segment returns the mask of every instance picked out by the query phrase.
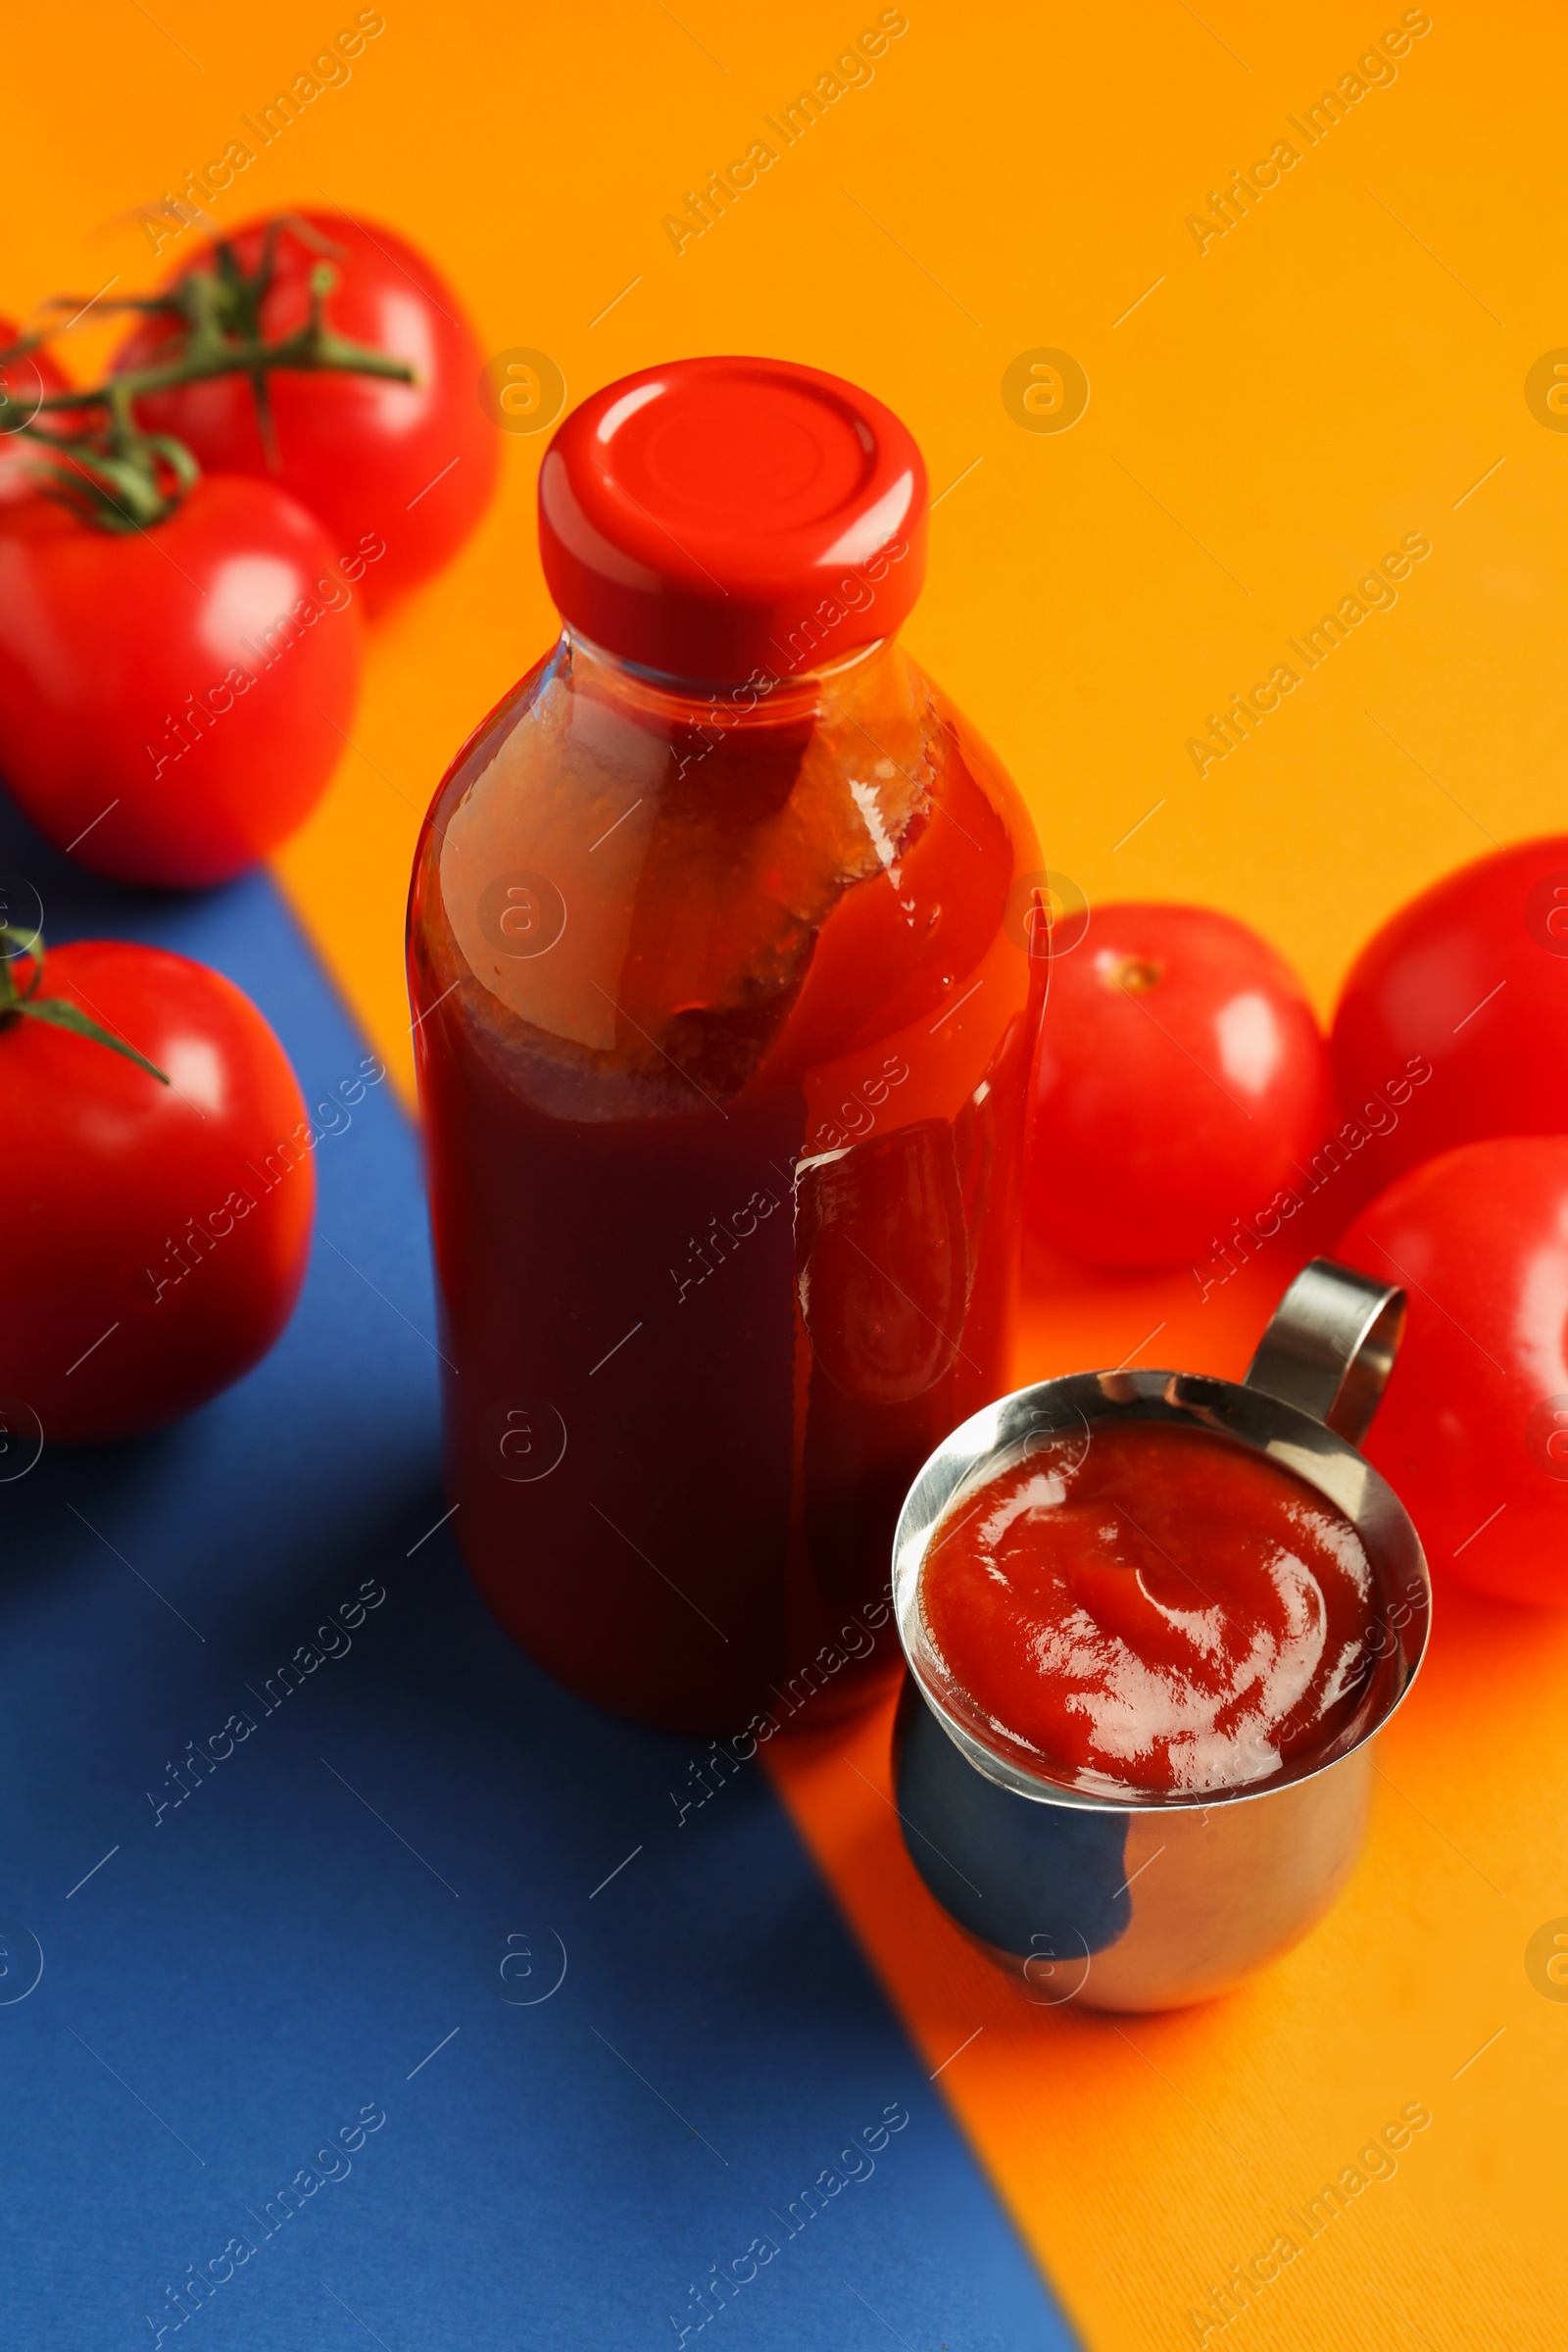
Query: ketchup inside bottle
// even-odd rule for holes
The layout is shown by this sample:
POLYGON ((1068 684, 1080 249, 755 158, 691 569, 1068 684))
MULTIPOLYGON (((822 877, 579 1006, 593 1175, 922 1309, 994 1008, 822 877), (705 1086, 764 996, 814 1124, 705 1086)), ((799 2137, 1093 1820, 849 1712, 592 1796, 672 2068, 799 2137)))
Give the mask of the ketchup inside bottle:
POLYGON ((1266 1457, 1222 1436, 1172 1422, 1126 1420, 1040 1443, 966 1493, 933 1536, 920 1580, 924 1627, 975 1729, 1060 1783, 1102 1795, 1200 1793, 1250 1785, 1340 1752, 1382 1698, 1393 1645, 1382 1632, 1375 1569, 1352 1523, 1325 1496, 1266 1457))
POLYGON ((858 1699, 898 1655, 887 1595, 892 1531, 908 1481, 947 1430, 1006 1387, 1023 1094, 1046 966, 1030 950, 1026 889, 1038 853, 1018 796, 991 755, 896 644, 886 639, 737 702, 649 677, 569 631, 467 746, 432 805, 416 861, 410 918, 410 970, 441 1303, 448 1471, 457 1533, 476 1582, 505 1625, 557 1677, 616 1711, 671 1727, 758 1736, 858 1699))

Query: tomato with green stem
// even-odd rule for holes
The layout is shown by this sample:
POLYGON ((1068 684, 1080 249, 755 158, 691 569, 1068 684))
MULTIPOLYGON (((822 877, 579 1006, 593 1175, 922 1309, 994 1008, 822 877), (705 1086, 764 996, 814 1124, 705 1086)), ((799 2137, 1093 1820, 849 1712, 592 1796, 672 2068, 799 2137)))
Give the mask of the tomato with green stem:
MULTIPOLYGON (((276 484, 237 475, 201 477, 198 463, 178 437, 147 427, 137 403, 177 386, 238 379, 264 389, 273 372, 407 387, 412 368, 395 355, 346 339, 325 317, 336 272, 318 261, 305 279, 303 316, 272 335, 248 318, 225 323, 194 297, 181 312, 181 341, 101 384, 35 390, 0 409, 41 461, 28 494, 0 500, 0 764, 24 808, 57 845, 122 880, 189 886, 226 878, 267 852, 299 824, 324 786, 346 740, 361 667, 359 583, 386 549, 373 532, 336 551, 318 520, 276 484)), ((21 370, 39 346, 38 334, 0 347, 0 367, 21 370)))
POLYGON ((1130 1268, 1206 1261, 1234 1221, 1292 1215, 1300 1180, 1298 1167, 1321 1139, 1328 1108, 1327 1051, 1302 986, 1281 956, 1251 930, 1214 909, 1146 902, 1095 907, 1083 943, 1054 960, 1034 1070, 1026 1197, 1033 1222, 1044 1237, 1096 1263, 1130 1268))
POLYGON ((84 941, 45 954, 36 933, 0 931, 0 1090, 6 1102, 8 1150, 0 1166, 0 1297, 5 1304, 7 1404, 24 1406, 49 1444, 131 1437, 183 1415, 235 1381, 269 1350, 288 1321, 306 1272, 316 1188, 305 1105, 284 1050, 255 1004, 220 973, 176 954, 122 941, 84 941))
POLYGON ((254 862, 298 828, 326 786, 352 729, 363 658, 363 621, 349 564, 339 564, 318 521, 276 486, 239 476, 202 478, 170 514, 147 529, 103 530, 46 494, 0 502, 0 772, 24 810, 51 841, 97 870, 128 882, 188 887, 221 881, 254 862))
POLYGON ((325 259, 335 271, 332 321, 341 334, 408 364, 416 380, 399 383, 348 371, 275 372, 264 384, 239 372, 207 377, 138 397, 137 414, 147 430, 176 436, 208 470, 260 476, 274 482, 319 517, 338 551, 351 549, 369 533, 385 541, 385 557, 366 582, 372 610, 382 608, 444 566, 474 528, 492 494, 499 465, 499 436, 479 406, 483 355, 453 292, 426 259, 392 230, 328 212, 315 211, 253 221, 197 253, 170 283, 182 306, 148 310, 117 356, 116 372, 143 368, 178 352, 189 337, 192 311, 230 334, 280 338, 296 331, 309 313, 313 278, 325 259))
POLYGON ((24 336, 15 322, 0 316, 0 501, 26 496, 33 487, 37 446, 26 431, 38 415, 40 402, 48 395, 66 391, 68 379, 47 350, 34 345, 32 338, 24 336))

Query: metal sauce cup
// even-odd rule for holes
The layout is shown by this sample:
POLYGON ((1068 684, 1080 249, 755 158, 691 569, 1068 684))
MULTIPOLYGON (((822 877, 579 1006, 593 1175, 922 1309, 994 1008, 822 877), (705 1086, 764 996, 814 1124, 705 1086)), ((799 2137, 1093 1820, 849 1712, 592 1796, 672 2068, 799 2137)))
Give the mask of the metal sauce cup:
POLYGON ((906 1499, 895 1534, 894 1599, 908 1671, 894 1732, 896 1796, 910 1859, 938 1902, 1040 2001, 1126 2012, 1173 2008, 1222 1993, 1294 1945, 1328 1909, 1348 1879, 1363 1840, 1372 1771, 1370 1741, 1409 1690, 1427 1642, 1432 1593, 1421 1544, 1397 1496, 1356 1449, 1381 1396, 1403 1325, 1404 1295, 1326 1259, 1312 1260, 1288 1289, 1242 1383, 1155 1369, 1079 1374, 1020 1390, 969 1418, 925 1463, 906 1499), (1091 1445, 1096 1426, 1126 1419, 1185 1422, 1265 1453, 1337 1505, 1358 1531, 1377 1578, 1380 1660, 1366 1703, 1326 1754, 1253 1785, 1204 1793, 1104 1798, 1051 1781, 1013 1744, 984 1731, 929 1640, 919 1606, 920 1574, 932 1534, 951 1503, 1040 1438, 1077 1432, 1091 1445))

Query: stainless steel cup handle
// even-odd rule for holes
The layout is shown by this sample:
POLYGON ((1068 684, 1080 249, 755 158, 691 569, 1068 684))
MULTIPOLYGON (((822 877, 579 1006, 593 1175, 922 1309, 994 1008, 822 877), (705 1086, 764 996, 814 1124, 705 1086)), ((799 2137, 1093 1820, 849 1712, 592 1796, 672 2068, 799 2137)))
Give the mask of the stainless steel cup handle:
POLYGON ((1304 1410, 1354 1446, 1359 1444, 1373 1418, 1394 1363, 1405 1320, 1405 1293, 1322 1256, 1308 1262, 1288 1289, 1265 1331, 1245 1379, 1245 1385, 1304 1410))

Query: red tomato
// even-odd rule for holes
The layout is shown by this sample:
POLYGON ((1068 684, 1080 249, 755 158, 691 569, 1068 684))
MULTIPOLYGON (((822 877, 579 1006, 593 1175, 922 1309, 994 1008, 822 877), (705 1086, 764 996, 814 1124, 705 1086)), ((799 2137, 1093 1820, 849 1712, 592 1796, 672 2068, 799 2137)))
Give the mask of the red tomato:
POLYGON ((1568 1127, 1568 833, 1523 843, 1462 867, 1405 906, 1365 947, 1347 979, 1333 1027, 1333 1062, 1344 1107, 1381 1127, 1377 1166, 1384 1183, 1433 1154, 1486 1136, 1553 1133, 1568 1127), (1392 1123, 1387 1087, 1423 1062, 1430 1071, 1392 1123))
POLYGON ((1054 963, 1036 1056, 1027 1195, 1033 1219, 1045 1237, 1103 1265, 1151 1266, 1207 1259, 1233 1219, 1265 1216, 1321 1135, 1327 1104, 1327 1056, 1313 1013, 1297 977, 1266 942, 1216 910, 1177 905, 1130 904, 1096 907, 1083 945, 1054 963))
POLYGON ((1431 1557, 1435 1577, 1518 1601, 1568 1606, 1568 1136, 1494 1139, 1465 1146, 1427 1162, 1390 1187, 1357 1218, 1337 1247, 1336 1255, 1407 1291, 1407 1335, 1364 1449, 1404 1499, 1431 1557))
MULTIPOLYGON (((208 470, 260 475, 276 482, 319 517, 340 557, 369 538, 384 542, 386 554, 366 576, 366 592, 376 610, 440 569, 466 539, 490 499, 498 467, 497 432, 481 411, 477 390, 484 358, 448 285, 416 251, 379 223, 372 230, 335 213, 301 214, 340 254, 326 257, 288 230, 278 240, 272 284, 260 312, 261 330, 270 341, 300 326, 309 315, 309 273, 329 257, 341 275, 326 312, 334 331, 413 364, 414 385, 337 372, 271 374, 270 388, 277 450, 270 465, 261 437, 251 383, 243 376, 209 379, 138 401, 137 416, 144 428, 178 436, 208 470)), ((117 372, 153 362, 181 326, 166 318, 150 317, 137 327, 116 358, 117 372)), ((258 220, 228 239, 245 270, 254 270, 262 251, 266 222, 258 220)), ((214 268, 208 245, 176 276, 214 268)))
POLYGON ((5 1302, 7 1400, 31 1408, 48 1443, 121 1438, 159 1426, 196 1407, 242 1375, 272 1346, 289 1318, 305 1272, 316 1192, 304 1103, 290 1064, 269 1025, 244 994, 216 972, 183 956, 129 943, 93 940, 49 953, 38 997, 71 1001, 167 1073, 168 1086, 104 1044, 19 1014, 0 1025, 0 1075, 11 1146, 0 1164, 0 1296, 5 1302))
POLYGON ((280 489, 239 476, 204 478, 170 518, 149 529, 115 534, 85 523, 49 496, 0 504, 0 772, 28 815, 50 839, 98 870, 134 883, 200 885, 226 878, 254 861, 298 827, 324 788, 352 725, 362 660, 362 624, 356 592, 333 564, 320 525, 280 489))

